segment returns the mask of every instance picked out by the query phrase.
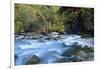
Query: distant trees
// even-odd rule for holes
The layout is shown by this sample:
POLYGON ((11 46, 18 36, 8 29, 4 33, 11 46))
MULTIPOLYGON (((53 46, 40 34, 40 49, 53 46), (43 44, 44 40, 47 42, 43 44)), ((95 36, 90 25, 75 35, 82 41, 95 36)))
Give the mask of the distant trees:
POLYGON ((60 32, 75 33, 75 34, 78 33, 90 34, 92 33, 93 35, 94 31, 94 9, 92 8, 80 8, 74 7, 54 6, 39 5, 35 5, 19 4, 15 4, 15 30, 16 34, 18 32, 34 32, 38 33, 43 32, 50 32, 55 31, 60 32))
POLYGON ((60 15, 61 13, 62 21, 64 22, 65 30, 66 32, 76 34, 85 34, 94 35, 94 9, 92 8, 86 8, 72 7, 62 7, 59 9, 60 15))

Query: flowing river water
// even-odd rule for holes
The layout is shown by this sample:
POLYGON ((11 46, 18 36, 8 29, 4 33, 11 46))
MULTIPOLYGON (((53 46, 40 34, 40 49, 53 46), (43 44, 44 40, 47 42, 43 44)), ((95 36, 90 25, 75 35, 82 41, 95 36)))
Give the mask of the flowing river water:
POLYGON ((29 59, 30 55, 34 55, 38 56, 41 60, 40 64, 41 62, 41 64, 56 63, 60 58, 64 58, 65 57, 61 56, 62 53, 72 47, 69 47, 63 46, 63 43, 68 46, 72 45, 75 41, 76 42, 83 46, 87 45, 89 47, 93 47, 94 45, 94 39, 92 38, 81 38, 81 36, 77 35, 66 35, 64 39, 52 40, 45 40, 45 38, 43 42, 41 41, 38 40, 40 39, 15 39, 15 54, 16 54, 18 58, 14 59, 16 60, 15 63, 17 65, 23 65, 26 61, 28 57, 29 59))

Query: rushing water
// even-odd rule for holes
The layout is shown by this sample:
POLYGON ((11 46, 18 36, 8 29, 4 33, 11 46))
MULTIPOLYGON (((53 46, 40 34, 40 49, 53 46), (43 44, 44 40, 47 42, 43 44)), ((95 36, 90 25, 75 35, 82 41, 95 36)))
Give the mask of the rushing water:
POLYGON ((14 60, 16 60, 15 64, 18 65, 23 65, 26 60, 28 60, 25 58, 31 57, 29 56, 33 54, 39 57, 42 61, 41 60, 41 64, 46 63, 44 64, 52 63, 56 63, 60 58, 64 58, 65 57, 61 56, 61 52, 62 53, 66 50, 70 48, 70 47, 63 46, 63 42, 64 43, 69 46, 73 44, 74 42, 78 42, 79 44, 83 46, 87 45, 89 47, 93 47, 94 43, 94 42, 93 38, 81 38, 81 36, 77 35, 65 35, 67 36, 63 39, 55 40, 45 40, 42 42, 41 42, 37 39, 16 39, 15 42, 15 53, 18 57, 18 58, 14 60))

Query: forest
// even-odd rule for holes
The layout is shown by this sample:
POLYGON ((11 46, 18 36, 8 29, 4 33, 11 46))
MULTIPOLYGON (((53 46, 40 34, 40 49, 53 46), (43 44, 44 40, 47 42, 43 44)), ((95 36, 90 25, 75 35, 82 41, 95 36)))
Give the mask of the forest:
POLYGON ((34 33, 38 33, 45 32, 43 33, 56 32, 66 32, 68 34, 80 34, 85 36, 86 35, 90 36, 94 36, 94 8, 90 8, 78 7, 72 7, 58 6, 42 5, 38 5, 22 4, 15 4, 15 14, 14 12, 15 16, 15 20, 14 18, 15 24, 14 23, 15 27, 15 33, 20 33, 22 32, 27 33, 29 32, 34 33))

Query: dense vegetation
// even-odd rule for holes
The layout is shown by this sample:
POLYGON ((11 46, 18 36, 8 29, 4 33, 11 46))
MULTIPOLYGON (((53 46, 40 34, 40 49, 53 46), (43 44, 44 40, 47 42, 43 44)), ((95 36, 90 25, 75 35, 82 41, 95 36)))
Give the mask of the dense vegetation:
POLYGON ((56 6, 40 5, 36 5, 20 4, 15 4, 15 33, 23 32, 27 33, 28 32, 33 32, 37 33, 44 32, 54 32, 52 31, 61 32, 65 32, 73 34, 81 34, 92 35, 93 37, 94 33, 94 9, 92 8, 86 8, 72 7, 56 6))

